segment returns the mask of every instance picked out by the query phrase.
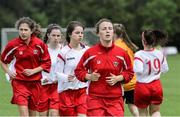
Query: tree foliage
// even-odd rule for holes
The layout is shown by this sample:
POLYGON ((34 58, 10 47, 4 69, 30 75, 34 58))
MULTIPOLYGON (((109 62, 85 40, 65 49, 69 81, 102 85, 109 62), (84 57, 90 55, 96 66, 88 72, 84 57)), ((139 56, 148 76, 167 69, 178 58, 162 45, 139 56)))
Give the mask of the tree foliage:
POLYGON ((125 25, 128 32, 133 41, 139 45, 141 45, 139 34, 140 34, 142 30, 149 28, 163 29, 169 33, 170 42, 169 44, 178 46, 180 47, 178 39, 180 35, 180 26, 179 28, 180 20, 180 0, 50 0, 52 1, 46 0, 33 0, 29 1, 21 0, 0 0, 0 28, 7 27, 13 27, 16 20, 24 16, 28 16, 32 18, 36 21, 40 23, 42 27, 46 27, 50 23, 57 23, 64 27, 69 23, 67 22, 74 20, 78 20, 85 24, 88 27, 94 27, 95 23, 101 18, 108 18, 115 22, 122 23, 125 25))

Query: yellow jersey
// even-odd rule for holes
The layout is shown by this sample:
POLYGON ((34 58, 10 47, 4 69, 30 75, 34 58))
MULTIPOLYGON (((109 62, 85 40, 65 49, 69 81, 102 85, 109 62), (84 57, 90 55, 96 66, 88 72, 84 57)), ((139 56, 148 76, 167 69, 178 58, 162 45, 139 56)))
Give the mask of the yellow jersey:
MULTIPOLYGON (((133 51, 129 48, 123 40, 119 38, 120 39, 115 40, 115 45, 123 49, 127 52, 130 57, 132 65, 133 65, 134 61, 134 55, 133 51)), ((131 80, 131 81, 125 84, 124 85, 123 83, 124 91, 127 91, 134 90, 136 82, 136 77, 134 73, 134 76, 131 80)))

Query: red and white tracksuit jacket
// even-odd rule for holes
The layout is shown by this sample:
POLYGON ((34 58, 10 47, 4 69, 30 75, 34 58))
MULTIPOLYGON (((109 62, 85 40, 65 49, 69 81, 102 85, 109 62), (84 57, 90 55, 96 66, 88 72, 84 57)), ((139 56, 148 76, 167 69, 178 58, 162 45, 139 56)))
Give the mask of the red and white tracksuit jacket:
POLYGON ((25 76, 23 73, 24 69, 32 69, 40 66, 42 67, 44 71, 49 72, 50 70, 51 65, 51 61, 50 56, 48 51, 47 46, 44 42, 35 36, 32 36, 30 41, 28 45, 19 37, 16 38, 10 41, 9 41, 4 50, 1 57, 1 61, 5 63, 5 64, 9 64, 12 60, 16 60, 15 61, 14 67, 17 74, 16 77, 16 79, 26 81, 31 81, 40 80, 42 76, 41 77, 41 72, 35 74, 31 76, 25 76))
POLYGON ((127 83, 128 82, 132 79, 134 71, 133 73, 133 71, 131 63, 130 58, 126 52, 122 49, 118 47, 113 44, 111 47, 107 48, 101 45, 102 44, 98 44, 90 48, 85 52, 80 61, 76 69, 75 70, 75 74, 77 78, 81 81, 86 81, 85 79, 86 73, 90 72, 91 73, 96 70, 101 75, 98 81, 90 82, 88 90, 89 95, 91 95, 101 97, 119 97, 123 95, 123 93, 122 82, 117 82, 115 85, 111 86, 106 82, 106 77, 110 76, 110 72, 111 73, 115 75, 123 75, 124 79, 123 83, 127 83))

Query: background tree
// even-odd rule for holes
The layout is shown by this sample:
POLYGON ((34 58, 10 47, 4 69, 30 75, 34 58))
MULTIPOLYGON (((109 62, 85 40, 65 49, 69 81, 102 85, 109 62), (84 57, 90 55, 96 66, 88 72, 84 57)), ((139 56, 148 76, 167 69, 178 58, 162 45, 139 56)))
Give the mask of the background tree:
MULTIPOLYGON (((46 0, 33 0, 29 1, 21 0, 0 0, 0 28, 7 27, 14 27, 14 22, 21 17, 28 16, 40 23, 42 27, 46 27, 50 23, 59 23, 62 27, 66 27, 67 23, 72 20, 78 20, 85 24, 87 28, 88 27, 94 27, 95 23, 101 18, 108 18, 115 22, 122 23, 126 26, 128 33, 134 42, 140 46, 141 45, 140 36, 141 31, 147 28, 154 28, 166 30, 169 34, 170 39, 168 45, 173 45, 177 46, 180 51, 180 40, 178 39, 180 36, 180 26, 179 28, 180 20, 180 0, 50 0, 52 1, 46 0)), ((93 36, 91 42, 95 41, 93 36)))

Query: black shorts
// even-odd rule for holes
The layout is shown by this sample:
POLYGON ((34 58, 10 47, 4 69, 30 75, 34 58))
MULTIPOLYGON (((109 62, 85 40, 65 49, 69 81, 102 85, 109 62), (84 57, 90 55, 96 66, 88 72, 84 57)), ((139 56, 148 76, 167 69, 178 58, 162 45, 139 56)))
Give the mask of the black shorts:
POLYGON ((134 104, 134 90, 129 90, 131 91, 126 91, 124 92, 124 96, 123 97, 126 104, 134 104))

